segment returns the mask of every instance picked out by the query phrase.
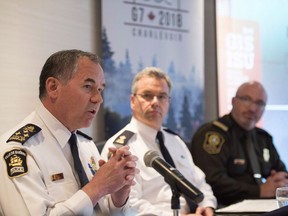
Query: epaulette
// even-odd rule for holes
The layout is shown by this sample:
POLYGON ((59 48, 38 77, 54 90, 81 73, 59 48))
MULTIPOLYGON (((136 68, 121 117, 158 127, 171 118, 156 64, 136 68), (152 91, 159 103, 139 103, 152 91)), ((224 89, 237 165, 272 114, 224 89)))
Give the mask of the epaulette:
POLYGON ((27 140, 36 134, 40 131, 41 131, 41 128, 33 124, 27 124, 14 133, 6 142, 13 142, 11 141, 19 142, 23 145, 27 140))
POLYGON ((272 137, 272 135, 270 134, 265 130, 261 128, 257 127, 255 128, 258 134, 259 133, 260 133, 270 137, 272 137))
POLYGON ((165 131, 174 135, 180 136, 177 134, 177 133, 168 128, 163 128, 164 131, 165 129, 165 131))
POLYGON ((94 139, 81 131, 77 130, 76 133, 84 137, 89 140, 93 140, 94 139))
POLYGON ((170 129, 165 127, 165 128, 162 129, 168 133, 172 134, 179 137, 187 146, 189 144, 187 143, 186 143, 184 139, 178 134, 170 129))
POLYGON ((126 145, 129 140, 134 134, 134 132, 128 130, 124 130, 126 131, 122 131, 124 132, 120 134, 113 142, 113 144, 118 145, 122 145, 122 146, 126 145))
POLYGON ((218 127, 224 131, 227 132, 229 128, 224 124, 217 120, 215 120, 215 122, 214 120, 212 124, 218 127))
MULTIPOLYGON (((134 135, 134 132, 127 130, 124 131, 118 136, 116 138, 113 142, 113 144, 114 144, 116 148, 120 148, 121 146, 125 146, 128 142, 130 138, 134 135)), ((107 156, 109 160, 113 155, 111 152, 109 152, 107 156)))

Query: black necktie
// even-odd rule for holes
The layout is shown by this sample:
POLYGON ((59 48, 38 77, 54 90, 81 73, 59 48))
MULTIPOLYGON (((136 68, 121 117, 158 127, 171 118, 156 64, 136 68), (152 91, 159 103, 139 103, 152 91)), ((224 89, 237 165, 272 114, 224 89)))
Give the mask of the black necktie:
MULTIPOLYGON (((163 135, 161 131, 158 131, 156 137, 158 143, 160 147, 160 150, 166 162, 170 164, 172 167, 176 168, 176 167, 172 158, 166 147, 165 147, 163 135)), ((183 194, 183 196, 185 199, 190 209, 190 212, 195 212, 197 207, 197 205, 188 197, 183 194)))
POLYGON ((162 132, 160 131, 158 131, 156 137, 157 140, 160 147, 160 150, 166 162, 168 163, 175 168, 175 165, 172 158, 171 157, 166 147, 165 146, 162 132))
POLYGON ((79 178, 81 186, 82 187, 88 183, 89 181, 87 177, 81 162, 79 156, 79 154, 77 146, 77 138, 75 133, 72 133, 72 134, 68 142, 70 143, 71 152, 73 157, 74 162, 74 166, 79 178))
POLYGON ((262 176, 261 175, 259 163, 256 154, 253 141, 252 132, 246 134, 246 138, 245 142, 246 148, 250 163, 252 171, 253 171, 253 176, 257 184, 262 184, 262 179, 261 181, 262 176))
MULTIPOLYGON (((72 133, 70 138, 68 142, 70 143, 71 152, 73 157, 74 162, 74 166, 77 173, 80 181, 81 187, 85 186, 89 181, 86 174, 82 164, 80 160, 79 155, 77 144, 77 138, 75 133, 72 133)), ((94 209, 96 212, 101 213, 101 211, 98 202, 94 208, 94 209)))

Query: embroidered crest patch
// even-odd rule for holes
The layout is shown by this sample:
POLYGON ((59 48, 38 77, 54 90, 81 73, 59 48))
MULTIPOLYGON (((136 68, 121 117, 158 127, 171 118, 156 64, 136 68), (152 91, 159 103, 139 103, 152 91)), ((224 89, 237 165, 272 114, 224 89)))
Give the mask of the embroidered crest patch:
POLYGON ((21 149, 13 149, 5 153, 3 157, 6 163, 7 169, 7 173, 10 178, 18 177, 24 175, 28 172, 27 161, 27 154, 25 150, 21 149))
POLYGON ((94 157, 92 155, 90 158, 90 163, 88 163, 89 168, 93 176, 97 171, 97 165, 94 157))
POLYGON ((31 137, 36 134, 40 131, 41 131, 41 128, 33 124, 27 124, 21 128, 10 137, 7 141, 7 143, 12 141, 19 142, 23 144, 31 137))
POLYGON ((224 140, 223 136, 216 132, 207 132, 205 135, 205 141, 204 139, 203 149, 210 154, 218 154, 221 150, 223 144, 225 140, 224 140))

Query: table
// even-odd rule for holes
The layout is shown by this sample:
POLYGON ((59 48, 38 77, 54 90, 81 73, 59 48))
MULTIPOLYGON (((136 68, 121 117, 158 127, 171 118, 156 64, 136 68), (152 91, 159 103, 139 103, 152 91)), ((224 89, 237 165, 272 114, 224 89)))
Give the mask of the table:
POLYGON ((261 215, 264 213, 272 211, 279 208, 278 207, 275 199, 252 199, 250 200, 244 200, 238 203, 219 209, 216 210, 215 215, 216 216, 235 216, 239 215, 244 216, 254 216, 261 215))

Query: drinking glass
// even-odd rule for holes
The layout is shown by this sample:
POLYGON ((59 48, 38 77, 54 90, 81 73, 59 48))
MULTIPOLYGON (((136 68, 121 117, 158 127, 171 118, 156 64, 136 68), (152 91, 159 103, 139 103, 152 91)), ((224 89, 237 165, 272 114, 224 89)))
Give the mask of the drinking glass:
POLYGON ((284 206, 288 206, 288 187, 280 187, 276 189, 276 197, 277 203, 279 208, 284 206))

